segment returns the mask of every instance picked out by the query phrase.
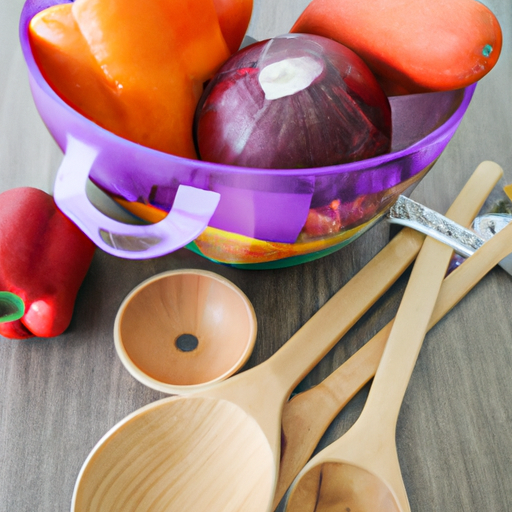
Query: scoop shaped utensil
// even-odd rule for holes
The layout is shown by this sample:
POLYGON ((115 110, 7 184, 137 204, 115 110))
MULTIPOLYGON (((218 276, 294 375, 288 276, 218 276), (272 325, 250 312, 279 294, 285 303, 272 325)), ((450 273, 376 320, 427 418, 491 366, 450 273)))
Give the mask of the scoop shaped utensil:
MULTIPOLYGON (((373 377, 377 369, 393 323, 392 320, 336 370, 316 386, 295 396, 284 406, 282 421, 284 444, 282 451, 279 477, 274 500, 274 509, 278 506, 293 480, 309 460, 325 431, 339 413, 349 402, 373 377)), ((470 258, 463 266, 459 267, 444 280, 428 328, 430 329, 446 315, 494 266, 494 261, 489 259, 483 267, 475 258, 470 258)), ((508 250, 512 253, 512 236, 508 250)))
MULTIPOLYGON (((416 237, 408 247, 407 242, 398 244, 396 237, 335 295, 279 350, 265 362, 199 393, 160 400, 135 411, 111 429, 99 442, 87 458, 79 474, 74 491, 71 510, 75 512, 159 511, 259 512, 271 509, 279 462, 282 406, 297 384, 401 274, 414 258, 418 247, 416 237)), ((475 202, 480 204, 479 187, 459 196, 466 212, 468 207, 472 215, 475 202)))
MULTIPOLYGON (((340 411, 375 374, 393 322, 390 322, 359 350, 336 370, 316 386, 295 396, 284 405, 282 419, 283 440, 279 476, 275 494, 273 508, 277 507, 293 480, 308 461, 325 431, 340 411)), ((503 174, 502 168, 492 162, 482 162, 478 167, 446 215, 460 226, 469 224, 503 174), (472 209, 461 210, 461 202, 465 197, 466 205, 472 205, 472 209)), ((471 275, 465 287, 461 282, 472 267, 473 262, 453 277, 453 272, 444 282, 429 324, 429 329, 456 304, 483 275, 471 275)), ((418 233, 410 228, 405 228, 397 234, 396 238, 417 237, 418 233)), ((433 219, 424 225, 443 223, 445 218, 432 211, 433 219)), ((418 238, 417 252, 422 248, 418 238)), ((411 221, 408 225, 416 227, 416 223, 411 221)))
MULTIPOLYGON (((329 402, 336 401, 336 411, 334 405, 330 405, 330 414, 334 416, 375 373, 393 324, 391 321, 343 365, 318 386, 296 397, 301 399, 300 413, 297 407, 294 416, 300 420, 307 414, 315 413, 310 409, 313 403, 328 415, 329 402), (322 398, 322 387, 325 382, 332 394, 328 399, 322 398)), ((498 234, 473 256, 446 278, 441 288, 429 325, 429 330, 447 313, 495 266, 504 258, 512 253, 512 224, 498 234)), ((341 459, 336 441, 313 458, 297 477, 297 487, 301 478, 311 470, 318 472, 335 466, 341 459)), ((318 438, 328 425, 325 421, 321 423, 316 421, 302 429, 316 431, 318 438)), ((290 498, 287 510, 292 511, 314 510, 320 512, 329 508, 302 508, 290 498)), ((299 439, 300 433, 292 428, 288 429, 291 449, 296 446, 295 439, 299 439)), ((357 512, 374 509, 353 508, 353 512, 357 512)), ((315 446, 310 442, 311 454, 315 446)), ((288 485, 283 480, 283 487, 288 485)), ((286 411, 286 406, 283 415, 284 420, 286 411)), ((291 492, 299 492, 296 488, 291 492)), ((293 412, 290 407, 290 417, 293 412)), ((306 457, 303 453, 302 460, 306 457)))
POLYGON ((404 512, 409 510, 408 499, 402 479, 395 443, 395 429, 399 411, 413 369, 451 256, 451 249, 428 237, 424 243, 415 264, 380 362, 366 403, 360 417, 347 433, 316 457, 301 471, 292 487, 286 510, 291 511, 327 512, 333 510, 404 512))
POLYGON ((161 273, 144 281, 128 294, 119 308, 114 325, 114 339, 116 350, 123 364, 133 377, 153 389, 171 394, 186 394, 203 389, 232 375, 245 364, 253 349, 257 331, 256 316, 252 305, 246 295, 230 281, 215 273, 197 269, 181 269, 161 273))
POLYGON ((79 474, 74 491, 71 510, 75 512, 158 511, 259 512, 270 509, 277 476, 280 449, 281 415, 282 406, 296 385, 339 339, 389 287, 409 265, 415 256, 417 244, 411 249, 392 241, 313 316, 284 346, 265 362, 203 391, 186 396, 175 396, 152 403, 131 414, 110 430, 99 442, 87 458, 79 474))
MULTIPOLYGON (((425 242, 416 262, 378 367, 363 412, 353 426, 338 440, 317 454, 301 471, 292 485, 286 508, 287 512, 327 512, 333 510, 350 510, 354 512, 405 512, 410 510, 407 494, 402 480, 395 442, 395 428, 402 401, 430 320, 437 294, 437 285, 442 278, 450 254, 446 246, 440 246, 438 241, 429 238, 425 242)), ((512 251, 512 224, 496 235, 473 255, 471 271, 478 272, 491 268, 512 251)))

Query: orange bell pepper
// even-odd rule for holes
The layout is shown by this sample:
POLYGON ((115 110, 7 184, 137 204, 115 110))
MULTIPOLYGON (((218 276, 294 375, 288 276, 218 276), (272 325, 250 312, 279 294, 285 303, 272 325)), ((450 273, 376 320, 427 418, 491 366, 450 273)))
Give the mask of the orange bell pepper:
POLYGON ((239 49, 245 35, 251 19, 253 7, 253 0, 214 0, 215 9, 216 9, 221 30, 225 40, 231 52, 234 53, 239 49))
POLYGON ((491 10, 478 0, 366 0, 362 1, 346 0, 311 0, 291 29, 291 33, 310 33, 330 38, 350 48, 362 58, 376 76, 387 95, 393 95, 452 90, 465 87, 481 79, 495 66, 502 48, 502 31, 497 18, 491 10))
POLYGON ((29 33, 34 56, 43 75, 53 89, 72 107, 96 123, 119 136, 151 148, 185 157, 196 158, 192 135, 192 125, 195 108, 203 90, 203 85, 229 56, 230 52, 223 37, 213 0, 153 0, 147 3, 136 0, 77 0, 73 3, 53 6, 41 12, 31 20, 29 33))

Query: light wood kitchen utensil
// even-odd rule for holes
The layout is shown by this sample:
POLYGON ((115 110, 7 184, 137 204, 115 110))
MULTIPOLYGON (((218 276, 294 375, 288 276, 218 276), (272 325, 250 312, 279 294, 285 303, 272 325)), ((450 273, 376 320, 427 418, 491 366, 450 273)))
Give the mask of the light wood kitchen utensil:
POLYGON ((265 362, 197 394, 171 397, 150 404, 134 412, 115 426, 101 439, 85 461, 76 481, 71 508, 72 512, 172 512, 240 512, 259 512, 270 509, 277 476, 280 449, 281 415, 282 406, 296 385, 339 339, 413 262, 424 236, 413 231, 410 236, 396 237, 334 296, 277 352, 265 362))
MULTIPOLYGON (((410 512, 409 502, 401 474, 395 443, 395 428, 401 404, 431 317, 438 291, 438 285, 442 280, 450 251, 438 241, 428 238, 418 256, 374 378, 364 409, 356 422, 342 437, 317 454, 301 471, 292 485, 286 507, 286 512, 328 512, 336 510, 349 510, 353 512, 410 512)), ((474 272, 490 269, 512 251, 512 224, 491 239, 472 256, 474 264, 472 268, 474 272)), ((458 294, 454 288, 451 293, 458 294)))
MULTIPOLYGON (((167 398, 150 404, 134 412, 111 429, 98 443, 84 463, 77 480, 72 500, 72 512, 204 512, 261 512, 271 509, 279 462, 282 406, 297 384, 337 342, 340 338, 389 287, 408 266, 416 251, 421 235, 404 238, 401 244, 393 243, 396 238, 336 294, 279 350, 265 362, 197 394, 167 398)), ((462 203, 472 211, 476 201, 463 194, 462 203)))
POLYGON ((119 308, 114 325, 114 340, 117 353, 125 367, 133 377, 150 388, 170 394, 187 394, 204 389, 232 375, 243 366, 252 352, 256 338, 257 326, 256 316, 252 305, 244 293, 227 279, 215 273, 197 269, 182 269, 160 273, 142 282, 128 294, 119 308))
MULTIPOLYGON (((293 480, 308 461, 326 430, 338 414, 348 403, 374 376, 392 326, 390 322, 341 366, 319 384, 308 390, 296 395, 284 405, 282 416, 282 432, 283 442, 278 482, 274 497, 273 510, 277 507, 293 480)), ((474 264, 473 259, 462 270, 459 268, 444 280, 429 325, 429 329, 454 307, 485 274, 469 274, 474 264)), ((477 169, 465 188, 466 193, 471 187, 475 192, 473 217, 478 212, 482 204, 504 173, 499 166, 490 162, 483 162, 477 169), (475 194, 479 186, 480 204, 475 194)), ((462 225, 471 223, 471 211, 460 215, 453 206, 447 213, 447 217, 462 225)), ((405 228, 398 235, 407 236, 410 228, 405 228)), ((486 273, 489 269, 481 269, 486 273)))

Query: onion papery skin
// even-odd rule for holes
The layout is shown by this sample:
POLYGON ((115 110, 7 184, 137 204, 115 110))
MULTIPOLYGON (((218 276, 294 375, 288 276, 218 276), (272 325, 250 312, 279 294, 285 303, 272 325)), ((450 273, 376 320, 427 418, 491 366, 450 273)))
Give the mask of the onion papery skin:
POLYGON ((220 69, 207 86, 197 108, 194 124, 196 146, 201 159, 212 162, 253 168, 280 169, 314 168, 346 163, 370 158, 391 151, 391 110, 388 100, 368 66, 353 51, 334 41, 318 36, 303 34, 288 34, 254 44, 234 54, 220 69))

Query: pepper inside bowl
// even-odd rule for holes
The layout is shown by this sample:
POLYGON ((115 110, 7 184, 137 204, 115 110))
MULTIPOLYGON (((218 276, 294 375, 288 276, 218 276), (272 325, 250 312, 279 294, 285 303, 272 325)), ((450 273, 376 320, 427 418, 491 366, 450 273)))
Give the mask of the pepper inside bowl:
POLYGON ((225 278, 212 272, 190 269, 184 269, 161 273, 143 282, 130 292, 121 305, 117 314, 114 327, 114 338, 116 350, 122 362, 131 375, 150 388, 171 394, 187 394, 207 387, 230 376, 243 366, 251 354, 256 339, 257 325, 255 313, 251 303, 241 290, 225 278))
POLYGON ((475 85, 460 90, 395 97, 391 98, 393 142, 390 153, 356 162, 319 168, 293 169, 261 169, 224 165, 180 157, 144 147, 117 136, 84 117, 63 101, 46 82, 35 62, 28 39, 28 23, 37 12, 57 2, 28 0, 21 15, 20 36, 33 96, 40 115, 65 155, 57 176, 54 193, 57 204, 96 244, 109 253, 126 258, 149 258, 168 253, 185 246, 215 261, 248 268, 265 268, 290 265, 318 258, 339 249, 365 232, 383 215, 400 194, 407 195, 437 160, 455 132, 470 102, 475 85), (142 225, 122 224, 105 216, 91 205, 84 190, 88 178, 122 205, 152 224, 142 225))

